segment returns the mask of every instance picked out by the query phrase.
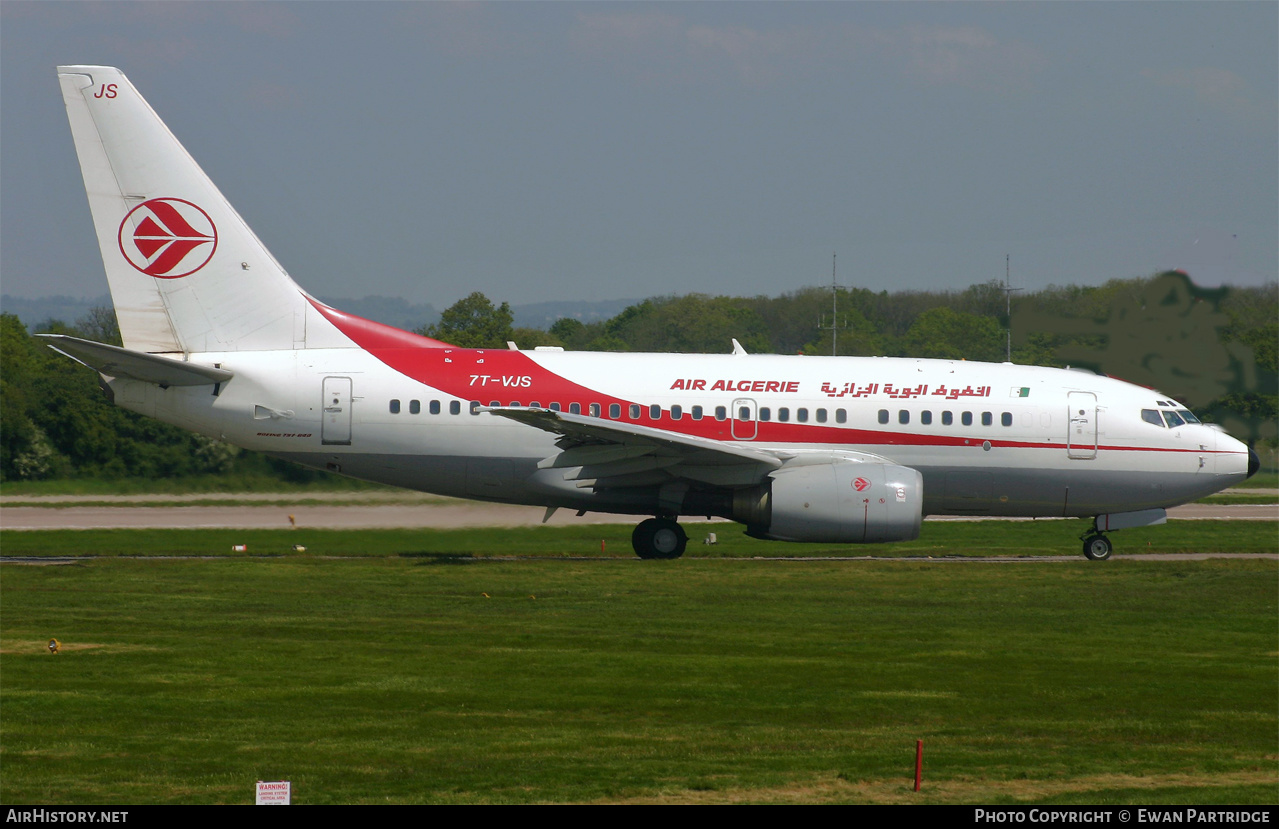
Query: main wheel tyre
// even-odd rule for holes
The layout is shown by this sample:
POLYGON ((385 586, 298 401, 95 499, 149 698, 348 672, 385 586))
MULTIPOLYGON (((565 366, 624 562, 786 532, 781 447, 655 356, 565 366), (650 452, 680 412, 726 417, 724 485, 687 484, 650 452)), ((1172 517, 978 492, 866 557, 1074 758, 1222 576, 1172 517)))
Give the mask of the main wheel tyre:
POLYGON ((1106 560, 1112 555, 1113 547, 1108 538, 1103 535, 1098 534, 1089 536, 1084 540, 1083 551, 1086 558, 1095 561, 1102 561, 1106 560))
POLYGON ((684 553, 687 542, 687 535, 679 524, 672 520, 653 517, 642 522, 633 531, 632 542, 635 553, 642 559, 677 559, 684 553))

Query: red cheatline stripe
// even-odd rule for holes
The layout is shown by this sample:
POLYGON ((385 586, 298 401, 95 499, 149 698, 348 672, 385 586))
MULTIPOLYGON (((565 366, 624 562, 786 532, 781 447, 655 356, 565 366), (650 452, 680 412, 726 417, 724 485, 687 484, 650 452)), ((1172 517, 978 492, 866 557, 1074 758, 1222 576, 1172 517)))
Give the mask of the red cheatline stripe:
MULTIPOLYGON (((599 403, 605 413, 612 402, 623 405, 621 421, 653 426, 672 432, 756 444, 815 444, 857 446, 924 446, 981 448, 985 435, 935 435, 860 429, 836 426, 755 421, 759 431, 754 441, 738 441, 727 436, 731 423, 708 417, 696 422, 688 416, 689 403, 682 404, 686 413, 681 421, 670 420, 668 408, 660 421, 649 420, 647 404, 641 405, 642 418, 632 422, 626 411, 632 401, 600 393, 551 372, 521 352, 500 349, 480 350, 454 348, 383 325, 370 322, 312 303, 318 310, 352 340, 390 368, 415 381, 464 400, 476 400, 485 405, 497 400, 501 406, 519 400, 521 404, 559 402, 566 408, 576 401, 586 412, 589 403, 599 403), (530 386, 514 388, 491 384, 484 386, 474 385, 470 377, 478 372, 494 377, 509 376, 530 376, 530 386), (409 338, 433 344, 412 346, 409 338), (482 354, 484 364, 474 362, 482 354)), ((1140 446, 1098 445, 1097 451, 1136 451, 1211 454, 1240 454, 1223 450, 1180 449, 1140 446)), ((1066 450, 1065 442, 991 440, 992 447, 1066 450)), ((707 408, 712 412, 715 405, 729 405, 728 400, 712 400, 707 408)))

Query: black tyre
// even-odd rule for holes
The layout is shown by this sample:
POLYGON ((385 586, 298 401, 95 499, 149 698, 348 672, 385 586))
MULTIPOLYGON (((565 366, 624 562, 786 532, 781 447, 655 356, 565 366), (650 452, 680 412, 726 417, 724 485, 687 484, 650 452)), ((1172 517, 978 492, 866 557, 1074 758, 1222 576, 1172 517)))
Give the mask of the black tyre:
POLYGON ((677 559, 684 553, 687 542, 687 535, 681 526, 673 520, 658 518, 652 518, 641 522, 633 531, 632 542, 635 553, 642 559, 677 559))
POLYGON ((1093 561, 1103 561, 1109 559, 1113 551, 1113 546, 1107 537, 1103 535, 1097 534, 1089 536, 1084 540, 1083 551, 1086 558, 1093 561))

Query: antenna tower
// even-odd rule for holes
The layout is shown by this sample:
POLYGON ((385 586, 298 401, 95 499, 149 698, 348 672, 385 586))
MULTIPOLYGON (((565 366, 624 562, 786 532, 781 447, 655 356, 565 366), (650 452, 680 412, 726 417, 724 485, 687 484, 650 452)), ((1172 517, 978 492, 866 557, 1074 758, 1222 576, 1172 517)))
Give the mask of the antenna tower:
POLYGON ((818 330, 831 330, 832 342, 832 356, 837 356, 837 333, 840 327, 838 323, 837 300, 838 302, 838 287, 836 279, 836 268, 837 256, 833 252, 832 257, 832 323, 828 326, 824 324, 824 318, 819 316, 818 330))
POLYGON ((1008 322, 1006 332, 1006 361, 1011 362, 1011 293, 1022 290, 1021 288, 1012 288, 1010 284, 1010 255, 1006 253, 1006 271, 1003 289, 1006 295, 1006 317, 1008 322))

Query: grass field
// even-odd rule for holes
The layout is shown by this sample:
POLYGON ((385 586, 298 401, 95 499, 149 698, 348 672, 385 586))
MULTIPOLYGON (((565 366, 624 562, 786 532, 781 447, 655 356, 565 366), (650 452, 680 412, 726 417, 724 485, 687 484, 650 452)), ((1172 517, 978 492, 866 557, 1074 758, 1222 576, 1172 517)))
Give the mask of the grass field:
MULTIPOLYGON (((142 555, 295 556, 293 545, 306 547, 306 556, 411 556, 430 557, 489 556, 589 556, 634 557, 630 542, 633 524, 573 525, 505 528, 343 530, 196 530, 145 529, 6 531, 1 544, 5 556, 58 556, 88 554, 99 556, 142 555), (232 553, 232 546, 247 546, 247 553, 232 553)), ((920 538, 910 542, 858 545, 793 544, 750 539, 739 524, 686 524, 690 539, 686 557, 799 556, 1002 556, 1081 555, 1080 536, 1092 523, 1082 520, 926 522, 920 538), (719 542, 712 547, 701 543, 713 531, 719 542)), ((1279 526, 1273 521, 1226 521, 1179 521, 1164 525, 1119 531, 1111 535, 1117 555, 1200 552, 1279 553, 1279 526)))
MULTIPOLYGON (((393 496, 398 493, 407 499, 422 498, 421 494, 393 487, 327 474, 315 480, 302 483, 284 481, 277 477, 261 474, 226 475, 222 474, 165 479, 144 478, 108 479, 64 479, 45 481, 0 481, 0 497, 157 495, 276 493, 294 498, 315 494, 350 493, 355 502, 368 495, 393 496)), ((1211 499, 1230 497, 1241 499, 1229 503, 1271 503, 1272 495, 1232 495, 1231 489, 1272 490, 1279 496, 1279 473, 1262 472, 1216 496, 1210 496, 1204 501, 1222 503, 1211 499)), ((167 505, 173 502, 160 499, 147 505, 167 505)), ((221 499, 213 503, 226 503, 221 499)))
POLYGON ((195 475, 169 479, 143 478, 100 479, 88 478, 39 481, 5 481, 0 484, 0 496, 108 495, 279 492, 283 493, 380 492, 402 491, 393 487, 327 474, 308 482, 289 482, 272 475, 247 473, 195 475))
MULTIPOLYGON (((255 779, 290 779, 296 803, 481 802, 1275 803, 1279 795, 1279 567, 1274 560, 1055 562, 1004 564, 929 562, 930 548, 885 547, 919 561, 764 561, 749 555, 816 551, 733 538, 674 562, 640 562, 629 555, 626 527, 450 532, 7 532, 4 554, 98 551, 102 556, 60 566, 5 565, 0 573, 0 801, 7 803, 250 803, 255 779), (307 543, 307 556, 123 559, 118 553, 224 552, 232 535, 256 549, 307 543), (915 739, 925 743, 924 789, 911 792, 915 739), (607 531, 610 560, 584 560, 607 531), (530 556, 516 561, 461 557, 502 551, 530 556), (61 655, 44 652, 49 637, 63 641, 61 655)), ((932 524, 951 555, 1026 550, 1041 531, 1077 555, 1067 522, 932 524)), ((1174 526, 1115 534, 1120 556, 1142 537, 1204 532, 1213 549, 1276 551, 1273 522, 1180 522, 1174 526)))

